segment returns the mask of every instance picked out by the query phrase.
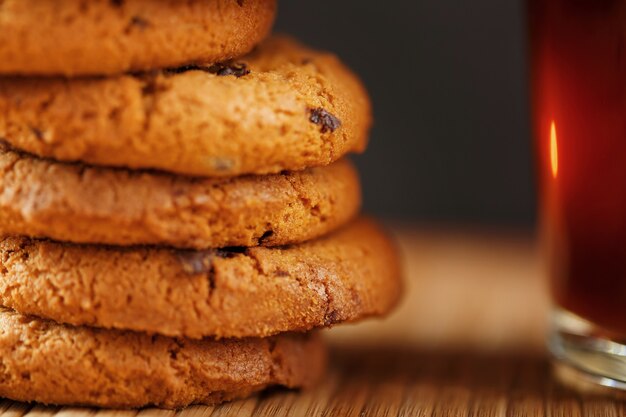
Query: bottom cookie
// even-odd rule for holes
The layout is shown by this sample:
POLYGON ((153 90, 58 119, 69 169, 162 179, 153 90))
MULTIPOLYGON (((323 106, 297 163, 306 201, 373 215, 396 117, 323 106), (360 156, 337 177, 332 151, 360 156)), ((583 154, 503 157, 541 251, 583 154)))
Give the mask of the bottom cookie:
POLYGON ((167 408, 179 408, 192 404, 214 404, 246 396, 269 386, 280 385, 291 388, 307 387, 315 383, 324 371, 326 359, 324 346, 318 334, 286 334, 263 339, 216 340, 208 339, 200 340, 178 339, 130 332, 67 326, 20 314, 0 307, 0 396, 19 401, 33 401, 47 404, 134 408, 151 405, 167 408))

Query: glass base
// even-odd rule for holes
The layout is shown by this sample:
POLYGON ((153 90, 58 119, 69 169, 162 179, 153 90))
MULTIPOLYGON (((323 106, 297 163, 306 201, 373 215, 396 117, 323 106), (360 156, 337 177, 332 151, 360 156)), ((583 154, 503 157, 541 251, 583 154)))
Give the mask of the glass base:
POLYGON ((626 344, 622 344, 601 336, 603 332, 591 323, 569 312, 559 309, 553 312, 551 333, 548 343, 548 347, 555 360, 557 374, 561 376, 567 375, 568 379, 578 379, 580 383, 595 384, 600 386, 626 390, 626 344))

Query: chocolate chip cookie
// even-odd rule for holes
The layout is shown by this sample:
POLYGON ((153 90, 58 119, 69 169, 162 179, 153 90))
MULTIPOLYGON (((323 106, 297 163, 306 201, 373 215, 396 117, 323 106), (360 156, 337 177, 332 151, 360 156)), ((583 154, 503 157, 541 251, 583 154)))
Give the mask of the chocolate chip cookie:
POLYGON ((326 359, 324 345, 317 334, 285 334, 265 339, 215 340, 210 339, 194 340, 147 335, 139 333, 66 326, 0 308, 0 397, 21 401, 63 405, 72 404, 122 408, 133 408, 151 405, 167 408, 179 408, 192 404, 213 404, 247 396, 268 386, 280 385, 292 388, 307 387, 320 378, 324 371, 326 359))
POLYGON ((35 154, 60 160, 121 167, 158 169, 181 174, 224 177, 250 173, 265 174, 329 164, 350 152, 364 150, 371 121, 369 99, 358 78, 333 55, 312 50, 288 38, 274 37, 264 43, 252 54, 234 61, 220 64, 198 64, 165 70, 103 78, 76 79, 0 77, 0 138, 15 147, 35 154))
POLYGON ((21 237, 3 239, 0 243, 0 304, 21 312, 75 325, 125 329, 174 336, 197 338, 205 336, 229 337, 266 336, 286 331, 299 331, 386 314, 396 305, 401 289, 399 264, 395 248, 381 229, 371 220, 361 218, 332 234, 316 240, 285 247, 224 248, 219 250, 185 251, 162 248, 124 248, 67 244, 21 237))
POLYGON ((30 0, 2 0, 0 4, 0 74, 45 75, 63 75, 67 76, 117 74, 126 72, 225 60, 247 53, 270 32, 276 10, 276 0, 197 0, 189 1, 167 0, 56 0, 52 1, 30 0))
POLYGON ((155 172, 144 172, 119 169, 87 167, 81 164, 60 163, 41 159, 18 152, 0 144, 0 235, 23 235, 75 242, 120 245, 148 244, 200 249, 230 246, 282 245, 304 241, 327 233, 347 222, 357 213, 360 205, 360 188, 356 170, 346 159, 327 166, 264 176, 251 175, 227 179, 194 178, 155 172))

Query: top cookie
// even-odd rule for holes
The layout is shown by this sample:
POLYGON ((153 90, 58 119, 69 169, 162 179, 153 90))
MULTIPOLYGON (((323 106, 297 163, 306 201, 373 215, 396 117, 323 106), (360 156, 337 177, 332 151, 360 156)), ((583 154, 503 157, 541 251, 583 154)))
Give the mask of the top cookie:
POLYGON ((364 150, 371 119, 369 99, 359 80, 333 55, 313 51, 287 38, 275 37, 265 42, 253 53, 233 63, 193 66, 147 73, 104 78, 65 79, 5 77, 0 79, 0 138, 17 148, 42 156, 68 161, 82 161, 90 164, 154 169, 199 176, 231 176, 243 174, 265 174, 329 164, 348 152, 364 150))
POLYGON ((0 0, 0 74, 59 75, 98 75, 176 66, 195 62, 220 61, 245 54, 269 33, 275 16, 276 0, 197 0, 184 2, 176 0, 58 0, 52 1, 30 0, 0 0))

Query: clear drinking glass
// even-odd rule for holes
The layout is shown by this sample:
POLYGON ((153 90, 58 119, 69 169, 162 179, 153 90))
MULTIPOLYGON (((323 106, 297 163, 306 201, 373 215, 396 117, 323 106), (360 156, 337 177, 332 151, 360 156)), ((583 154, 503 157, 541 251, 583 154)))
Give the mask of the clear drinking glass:
POLYGON ((549 347, 557 362, 598 383, 626 389, 626 49, 626 0, 529 0, 532 106, 535 141, 539 164, 540 214, 545 245, 548 252, 551 288, 554 302, 553 319, 549 347))

